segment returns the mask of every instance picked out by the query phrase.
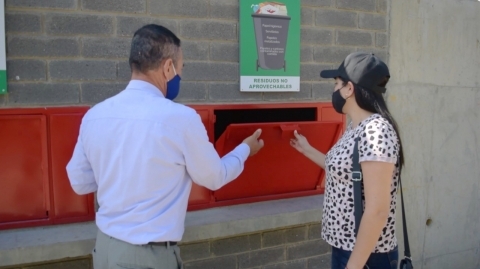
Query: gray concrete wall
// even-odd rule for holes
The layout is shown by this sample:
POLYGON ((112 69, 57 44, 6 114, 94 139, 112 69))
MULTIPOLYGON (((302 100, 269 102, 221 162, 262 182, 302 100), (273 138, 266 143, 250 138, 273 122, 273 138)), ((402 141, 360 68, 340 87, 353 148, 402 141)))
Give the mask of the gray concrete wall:
POLYGON ((387 0, 302 0, 302 18, 301 89, 299 93, 239 93, 238 40, 238 0, 31 0, 6 0, 7 66, 10 93, 6 96, 0 96, 0 107, 26 106, 94 104, 122 90, 131 76, 128 64, 129 44, 133 32, 146 23, 162 24, 176 33, 183 41, 186 63, 181 92, 178 101, 187 103, 283 101, 330 100, 332 84, 319 81, 319 72, 322 68, 337 66, 348 53, 359 49, 374 52, 387 60, 388 39, 387 0))
POLYGON ((390 17, 390 65, 392 77, 388 95, 390 106, 400 125, 406 153, 406 168, 403 175, 406 198, 406 206, 411 245, 416 269, 452 268, 473 269, 480 268, 480 60, 480 3, 476 0, 404 0, 392 2, 390 17))

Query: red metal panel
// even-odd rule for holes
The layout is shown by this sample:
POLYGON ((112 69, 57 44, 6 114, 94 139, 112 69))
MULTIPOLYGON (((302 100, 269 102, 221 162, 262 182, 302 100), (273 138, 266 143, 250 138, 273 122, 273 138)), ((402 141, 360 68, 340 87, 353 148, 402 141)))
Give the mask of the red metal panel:
MULTIPOLYGON (((193 182, 188 203, 189 207, 193 206, 191 205, 208 204, 211 200, 212 192, 208 189, 204 187, 200 186, 193 182)), ((203 123, 207 131, 207 133, 211 142, 213 136, 211 135, 213 128, 210 113, 212 112, 206 108, 197 108, 196 111, 200 116, 203 123)))
POLYGON ((49 130, 50 134, 51 169, 53 198, 53 206, 55 214, 55 219, 76 218, 87 220, 92 219, 94 210, 93 205, 90 201, 89 195, 78 196, 72 189, 66 171, 66 166, 72 155, 74 147, 76 143, 82 118, 85 112, 65 114, 54 114, 50 116, 49 130))
POLYGON ((258 128, 262 128, 262 138, 265 142, 265 147, 257 154, 247 160, 244 171, 238 178, 214 193, 216 200, 220 201, 251 197, 316 190, 323 175, 323 170, 317 165, 307 159, 290 146, 289 141, 293 136, 293 131, 297 130, 301 134, 306 136, 311 145, 323 152, 331 148, 342 124, 338 122, 327 123, 313 122, 291 122, 289 123, 235 124, 229 125, 216 144, 217 151, 223 156, 234 148, 258 128))
POLYGON ((189 197, 188 206, 192 205, 205 204, 209 203, 211 199, 211 191, 206 188, 193 183, 192 186, 191 192, 189 197))
POLYGON ((196 109, 197 114, 198 113, 201 118, 202 122, 204 125, 211 142, 214 140, 210 139, 213 137, 213 122, 211 118, 211 110, 207 109, 196 109))
MULTIPOLYGON (((345 117, 335 112, 331 104, 332 103, 277 103, 273 104, 214 104, 196 105, 190 106, 198 111, 203 110, 208 111, 210 117, 208 126, 206 126, 211 141, 214 140, 213 130, 215 121, 214 110, 231 109, 261 109, 290 108, 300 108, 313 107, 317 108, 317 114, 316 121, 320 122, 325 121, 338 123, 340 127, 331 139, 331 146, 339 138, 343 130, 345 123, 345 117)), ((213 200, 205 204, 190 204, 187 210, 198 210, 212 207, 225 206, 243 203, 247 203, 270 200, 297 197, 324 193, 324 174, 321 170, 317 181, 316 188, 312 190, 296 191, 270 195, 262 195, 251 197, 245 197, 237 199, 227 200, 213 200)), ((311 162, 307 159, 303 158, 303 163, 311 162)), ((246 162, 246 167, 249 167, 251 160, 246 162)), ((251 178, 260 178, 256 175, 251 175, 251 178)), ((234 181, 234 182, 246 176, 242 174, 239 179, 234 181)), ((230 185, 230 184, 219 190, 222 191, 230 185)))
POLYGON ((342 122, 343 120, 343 115, 336 112, 333 107, 324 107, 322 108, 321 109, 321 121, 335 121, 342 122))
POLYGON ((0 118, 0 148, 2 152, 0 155, 0 224, 14 222, 47 219, 48 215, 49 204, 47 146, 46 117, 41 115, 2 115, 0 118))

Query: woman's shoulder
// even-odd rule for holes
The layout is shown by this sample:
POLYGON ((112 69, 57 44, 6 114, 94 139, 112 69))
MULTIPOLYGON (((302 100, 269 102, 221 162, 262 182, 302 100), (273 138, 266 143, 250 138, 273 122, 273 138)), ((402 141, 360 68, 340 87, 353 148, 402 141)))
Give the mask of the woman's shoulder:
POLYGON ((359 125, 359 129, 363 132, 368 132, 366 133, 373 131, 382 132, 386 133, 391 132, 395 133, 395 128, 394 130, 393 126, 386 118, 379 114, 373 114, 359 125))
POLYGON ((360 161, 381 161, 395 163, 397 160, 399 142, 398 137, 392 124, 385 118, 378 114, 373 114, 368 120, 364 121, 364 125, 359 132, 358 136, 359 138, 359 143, 360 161))
POLYGON ((396 132, 392 124, 384 117, 379 114, 373 114, 359 125, 357 130, 355 136, 360 138, 360 141, 365 144, 369 143, 368 141, 374 142, 376 143, 384 141, 388 141, 394 144, 398 143, 398 137, 396 132))

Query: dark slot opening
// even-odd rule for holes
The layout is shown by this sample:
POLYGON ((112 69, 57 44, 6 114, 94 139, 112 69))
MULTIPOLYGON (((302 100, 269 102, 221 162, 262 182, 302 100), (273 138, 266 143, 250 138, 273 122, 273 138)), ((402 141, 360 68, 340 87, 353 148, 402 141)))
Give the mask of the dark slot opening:
POLYGON ((313 121, 317 121, 317 108, 314 107, 310 108, 286 108, 264 109, 245 109, 223 110, 215 110, 216 120, 214 127, 215 142, 217 140, 230 124, 241 123, 260 123, 283 122, 292 122, 313 121))

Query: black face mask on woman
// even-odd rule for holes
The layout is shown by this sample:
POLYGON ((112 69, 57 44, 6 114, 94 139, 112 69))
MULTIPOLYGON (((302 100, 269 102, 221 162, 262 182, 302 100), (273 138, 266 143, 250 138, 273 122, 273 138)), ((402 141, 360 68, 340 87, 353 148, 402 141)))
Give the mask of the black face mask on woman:
POLYGON ((340 88, 339 90, 334 91, 332 95, 332 104, 334 108, 337 113, 344 114, 343 112, 343 108, 346 102, 346 99, 343 98, 340 92, 340 88))

